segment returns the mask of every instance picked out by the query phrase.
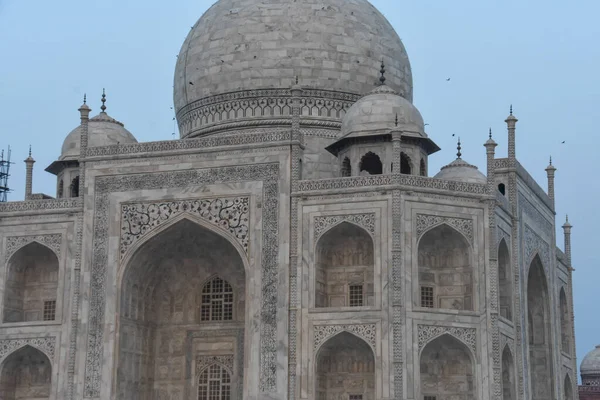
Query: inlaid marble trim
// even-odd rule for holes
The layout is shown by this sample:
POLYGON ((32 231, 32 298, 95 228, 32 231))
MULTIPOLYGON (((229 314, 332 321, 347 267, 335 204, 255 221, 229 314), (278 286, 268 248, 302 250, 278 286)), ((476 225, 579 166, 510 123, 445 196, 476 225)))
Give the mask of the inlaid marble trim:
POLYGON ((6 242, 6 247, 5 260, 7 261, 20 249, 33 242, 37 242, 47 247, 53 251, 60 260, 62 240, 62 234, 44 234, 42 235, 33 235, 15 236, 7 237, 6 242))
POLYGON ((130 248, 149 232, 176 216, 186 213, 199 217, 213 225, 232 234, 246 252, 248 252, 249 210, 250 197, 231 197, 229 198, 215 198, 211 199, 170 201, 145 203, 125 204, 121 205, 121 226, 120 255, 122 259, 130 248))
POLYGON ((327 231, 333 226, 346 221, 359 226, 363 228, 373 235, 375 234, 375 213, 362 213, 360 214, 330 215, 331 216, 318 216, 314 218, 314 238, 315 242, 327 231))
POLYGON ((526 224, 524 224, 525 255, 526 265, 528 271, 532 261, 536 255, 539 255, 542 262, 545 275, 548 280, 550 278, 549 269, 551 264, 550 253, 550 245, 536 233, 526 224))
POLYGON ((476 335, 476 328, 462 328, 442 326, 423 325, 419 324, 418 327, 418 346, 419 352, 430 342, 436 338, 445 334, 449 334, 462 342, 471 350, 473 355, 475 355, 477 342, 476 335))
POLYGON ((4 339, 0 340, 0 364, 11 354, 20 349, 27 346, 30 346, 44 353, 49 359, 52 362, 54 358, 56 347, 56 337, 52 336, 47 337, 30 338, 4 339))
POLYGON ((345 325, 316 325, 314 328, 314 334, 313 349, 316 353, 320 347, 324 343, 331 338, 342 332, 349 332, 359 337, 364 340, 374 349, 376 349, 376 324, 349 324, 345 325))
POLYGON ((471 242, 473 241, 473 220, 471 219, 447 217, 443 216, 421 214, 417 214, 416 222, 417 230, 417 237, 419 238, 426 232, 437 225, 447 224, 461 233, 471 242))

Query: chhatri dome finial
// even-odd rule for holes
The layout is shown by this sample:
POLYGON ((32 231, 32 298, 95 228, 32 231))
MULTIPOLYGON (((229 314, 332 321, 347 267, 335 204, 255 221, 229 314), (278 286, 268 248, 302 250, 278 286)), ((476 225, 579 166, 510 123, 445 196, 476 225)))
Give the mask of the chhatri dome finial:
POLYGON ((490 126, 489 131, 489 138, 491 141, 492 137, 492 129, 490 126))
POLYGON ((29 148, 29 156, 31 159, 32 155, 32 147, 30 143, 29 148))
POLYGON ((462 155, 461 150, 461 145, 460 136, 458 139, 457 148, 458 152, 457 153, 457 159, 460 159, 462 155))
POLYGON ((83 104, 86 105, 87 103, 86 104, 87 98, 87 97, 85 93, 84 94, 83 104))
POLYGON ((396 112, 395 121, 395 126, 398 127, 399 122, 398 115, 396 112))
POLYGON ((385 69, 384 61, 382 58, 381 68, 380 70, 381 76, 379 80, 380 80, 380 85, 384 85, 386 80, 385 75, 386 70, 385 69))
POLYGON ((102 98, 101 100, 102 104, 101 109, 102 113, 105 113, 106 109, 105 103, 106 101, 105 89, 103 88, 102 98))

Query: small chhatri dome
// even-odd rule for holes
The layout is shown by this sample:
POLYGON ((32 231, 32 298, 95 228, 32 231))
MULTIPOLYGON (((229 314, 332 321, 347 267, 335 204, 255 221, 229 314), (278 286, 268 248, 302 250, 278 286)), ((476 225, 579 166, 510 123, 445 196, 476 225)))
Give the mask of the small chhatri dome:
POLYGON ((382 83, 350 107, 343 119, 340 137, 365 136, 376 134, 388 133, 392 130, 401 130, 404 135, 422 137, 427 137, 424 130, 424 124, 422 116, 416 107, 390 87, 382 83))
POLYGON ((600 375, 600 345, 594 347, 596 348, 590 352, 586 355, 581 363, 580 368, 580 373, 583 380, 585 375, 600 375))
POLYGON ((441 168, 440 172, 433 178, 471 183, 478 183, 483 184, 487 183, 487 179, 485 175, 478 170, 476 166, 468 163, 461 158, 462 156, 461 149, 462 149, 460 140, 459 138, 457 146, 457 159, 451 163, 441 168))
MULTIPOLYGON (((121 144, 137 143, 136 139, 128 130, 124 128, 124 124, 109 116, 106 112, 106 97, 104 89, 103 91, 101 112, 96 116, 90 119, 88 125, 88 147, 94 147, 121 144)), ((80 146, 81 124, 68 134, 62 145, 61 155, 59 160, 77 160, 80 155, 80 146)))

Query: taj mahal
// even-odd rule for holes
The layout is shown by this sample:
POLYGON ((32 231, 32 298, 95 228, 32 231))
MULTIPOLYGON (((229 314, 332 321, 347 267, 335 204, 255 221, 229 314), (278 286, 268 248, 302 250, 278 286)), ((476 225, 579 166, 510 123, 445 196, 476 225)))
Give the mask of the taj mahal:
MULTIPOLYGON (((72 121, 74 126, 46 171, 57 182, 55 195, 34 192, 32 153, 24 162, 27 173, 25 200, 0 204, 0 400, 579 400, 574 327, 570 223, 557 220, 552 162, 546 168, 547 182, 537 183, 517 159, 517 116, 507 104, 506 132, 481 132, 481 151, 487 155, 487 165, 480 170, 462 158, 461 145, 437 155, 448 159, 441 171, 430 171, 428 158, 441 150, 427 133, 420 111, 414 106, 411 65, 403 43, 386 18, 366 0, 218 0, 193 26, 178 55, 174 78, 174 105, 180 137, 171 141, 139 142, 123 123, 109 116, 110 90, 99 99, 86 98, 72 121), (499 142, 508 151, 505 159, 494 155, 499 142), (556 237, 557 224, 562 224, 564 236, 556 237)), ((584 386, 600 387, 600 347, 586 357, 584 386)))

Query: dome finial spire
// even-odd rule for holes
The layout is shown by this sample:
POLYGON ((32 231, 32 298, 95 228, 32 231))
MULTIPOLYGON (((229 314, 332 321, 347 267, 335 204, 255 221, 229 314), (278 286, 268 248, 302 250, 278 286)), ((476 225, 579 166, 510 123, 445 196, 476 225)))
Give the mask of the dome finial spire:
POLYGON ((399 122, 398 115, 396 112, 395 121, 395 126, 398 127, 399 122))
POLYGON ((513 106, 511 103, 510 108, 510 114, 512 117, 513 113, 513 106))
POLYGON ((384 85, 386 80, 385 76, 385 72, 386 72, 385 66, 383 58, 382 59, 380 72, 381 74, 380 81, 380 85, 384 85))
POLYGON ((29 148, 29 156, 31 159, 32 155, 32 147, 30 143, 29 148))
POLYGON ((492 129, 490 126, 489 131, 489 139, 492 139, 492 129))
POLYGON ((84 92, 83 104, 85 105, 87 100, 86 92, 85 94, 84 92))
POLYGON ((461 144, 460 137, 458 138, 457 149, 457 159, 460 159, 462 155, 461 150, 461 144))
POLYGON ((103 88, 102 98, 101 100, 102 104, 101 109, 102 113, 105 113, 106 109, 105 102, 106 102, 106 98, 105 89, 103 88))

